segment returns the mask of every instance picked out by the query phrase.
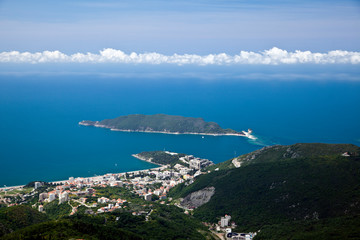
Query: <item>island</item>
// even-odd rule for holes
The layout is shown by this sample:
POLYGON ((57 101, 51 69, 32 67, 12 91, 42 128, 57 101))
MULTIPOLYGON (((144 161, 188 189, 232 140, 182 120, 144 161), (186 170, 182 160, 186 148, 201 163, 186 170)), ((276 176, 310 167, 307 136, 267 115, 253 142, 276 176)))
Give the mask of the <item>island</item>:
POLYGON ((148 115, 138 114, 133 114, 131 115, 122 116, 112 119, 107 119, 100 121, 83 120, 78 124, 85 126, 92 126, 104 128, 107 128, 113 131, 140 132, 155 133, 178 134, 194 134, 218 136, 223 135, 240 136, 247 137, 251 139, 257 139, 251 134, 252 132, 251 128, 247 131, 238 132, 231 129, 224 129, 214 122, 207 122, 200 118, 187 117, 161 114, 148 115))

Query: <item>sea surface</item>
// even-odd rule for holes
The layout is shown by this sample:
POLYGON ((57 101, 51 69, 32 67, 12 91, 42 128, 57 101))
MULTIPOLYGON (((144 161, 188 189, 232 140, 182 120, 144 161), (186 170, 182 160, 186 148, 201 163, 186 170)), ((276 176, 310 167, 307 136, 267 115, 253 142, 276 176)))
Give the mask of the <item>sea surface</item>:
POLYGON ((174 75, 169 76, 135 77, 127 75, 65 74, 32 74, 0 74, 0 187, 24 184, 34 180, 51 181, 67 179, 72 176, 81 177, 145 169, 155 165, 135 159, 130 155, 141 151, 164 150, 192 154, 198 157, 207 158, 217 163, 224 161, 236 156, 250 152, 268 145, 304 142, 349 143, 360 145, 360 81, 341 81, 338 77, 333 81, 330 76, 325 80, 303 80, 301 76, 292 80, 264 80, 264 76, 260 77, 253 76, 250 80, 215 77, 207 79, 197 76, 178 77, 174 75), (255 141, 242 137, 220 136, 178 135, 141 133, 114 132, 107 129, 79 126, 78 122, 84 120, 99 120, 136 113, 143 114, 152 114, 161 113, 203 118, 207 121, 214 121, 224 128, 231 128, 239 131, 251 128, 259 139, 255 141))

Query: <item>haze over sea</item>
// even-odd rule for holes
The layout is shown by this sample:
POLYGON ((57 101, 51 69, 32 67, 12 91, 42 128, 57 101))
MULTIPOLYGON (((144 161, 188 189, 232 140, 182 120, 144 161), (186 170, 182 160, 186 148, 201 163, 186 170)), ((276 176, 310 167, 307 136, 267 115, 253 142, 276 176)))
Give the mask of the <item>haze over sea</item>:
POLYGON ((46 71, 34 66, 23 67, 21 72, 12 71, 16 66, 9 64, 4 66, 0 75, 0 157, 1 161, 0 176, 0 186, 20 185, 36 180, 51 181, 67 179, 71 176, 82 177, 144 169, 155 166, 134 158, 130 155, 141 151, 166 150, 185 153, 208 159, 218 163, 239 155, 247 153, 268 145, 305 142, 344 143, 360 144, 360 113, 359 109, 360 95, 359 71, 357 66, 341 65, 295 66, 261 66, 261 70, 255 66, 227 67, 209 67, 159 66, 150 68, 133 66, 104 68, 100 69, 95 65, 84 71, 80 65, 71 66, 71 71, 67 73, 55 71, 58 66, 45 65, 46 71), (201 117, 208 121, 214 121, 224 128, 231 128, 239 131, 251 128, 259 140, 253 141, 242 137, 220 136, 177 135, 115 132, 99 128, 78 126, 80 120, 99 120, 136 113, 143 114, 152 114, 161 113, 191 117, 201 117))

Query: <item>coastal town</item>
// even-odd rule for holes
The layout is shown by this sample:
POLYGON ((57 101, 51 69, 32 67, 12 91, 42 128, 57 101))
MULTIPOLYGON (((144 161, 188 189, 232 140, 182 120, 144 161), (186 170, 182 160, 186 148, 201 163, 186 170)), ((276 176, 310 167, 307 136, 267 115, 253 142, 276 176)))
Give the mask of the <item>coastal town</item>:
MULTIPOLYGON (((210 160, 197 158, 191 155, 180 154, 172 152, 165 151, 161 152, 146 152, 132 155, 141 160, 157 164, 160 167, 149 169, 122 173, 106 174, 101 176, 89 177, 71 177, 67 180, 53 182, 49 183, 45 182, 33 182, 25 186, 22 186, 0 189, 0 203, 9 207, 24 204, 29 204, 40 212, 55 212, 61 209, 67 209, 64 214, 73 215, 79 212, 87 214, 99 214, 116 211, 125 211, 130 213, 135 216, 144 216, 147 222, 151 218, 151 214, 154 208, 154 204, 171 205, 179 206, 179 202, 174 200, 168 196, 169 190, 182 183, 190 184, 194 182, 197 176, 208 173, 207 167, 214 164, 210 160), (169 157, 172 161, 167 164, 162 164, 158 162, 165 158, 169 157), (161 159, 154 159, 148 155, 161 156, 161 159)), ((237 225, 230 221, 230 215, 221 218, 218 224, 205 223, 213 233, 221 239, 252 239, 253 235, 247 234, 233 233, 232 229, 237 225)), ((184 207, 183 208, 185 214, 190 214, 193 209, 184 207)))

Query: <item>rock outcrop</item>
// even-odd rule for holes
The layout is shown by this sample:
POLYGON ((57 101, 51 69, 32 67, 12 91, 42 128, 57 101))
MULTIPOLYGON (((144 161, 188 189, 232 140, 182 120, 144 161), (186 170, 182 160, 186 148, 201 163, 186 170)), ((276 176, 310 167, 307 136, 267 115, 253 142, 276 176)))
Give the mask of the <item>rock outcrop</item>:
POLYGON ((203 189, 192 193, 186 196, 181 202, 181 206, 188 208, 196 208, 210 201, 211 197, 214 195, 215 191, 215 187, 207 187, 203 189))

